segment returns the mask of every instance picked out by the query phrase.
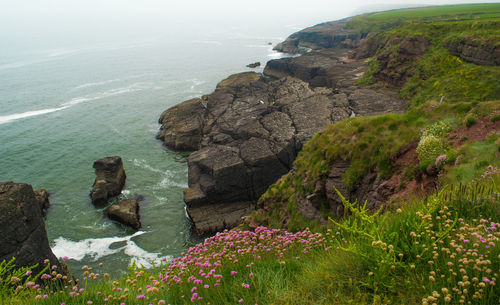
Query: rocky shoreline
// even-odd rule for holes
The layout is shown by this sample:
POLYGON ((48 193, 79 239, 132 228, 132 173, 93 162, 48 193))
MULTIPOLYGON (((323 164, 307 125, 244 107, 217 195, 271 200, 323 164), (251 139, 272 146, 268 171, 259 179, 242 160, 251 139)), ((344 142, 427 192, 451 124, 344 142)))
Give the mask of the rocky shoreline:
POLYGON ((386 89, 368 89, 359 87, 356 82, 363 74, 366 68, 362 60, 348 58, 353 56, 353 50, 360 45, 362 37, 344 30, 345 20, 317 25, 294 34, 275 48, 281 51, 300 53, 307 47, 308 52, 300 56, 271 60, 266 65, 263 74, 249 72, 232 75, 219 83, 213 93, 181 103, 163 112, 159 120, 162 125, 157 136, 167 147, 178 150, 195 151, 188 156, 188 187, 184 192, 184 201, 197 233, 202 234, 233 227, 240 223, 242 217, 251 214, 258 199, 272 183, 289 171, 303 144, 328 125, 355 115, 373 115, 404 112, 406 102, 398 98, 398 94, 386 89))

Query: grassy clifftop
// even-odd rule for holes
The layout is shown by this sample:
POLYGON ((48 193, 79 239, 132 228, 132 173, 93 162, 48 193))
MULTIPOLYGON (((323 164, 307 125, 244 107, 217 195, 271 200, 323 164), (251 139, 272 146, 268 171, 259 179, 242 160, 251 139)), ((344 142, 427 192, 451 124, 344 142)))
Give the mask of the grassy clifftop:
POLYGON ((500 4, 497 3, 485 4, 470 4, 439 6, 432 6, 421 8, 401 9, 389 11, 372 13, 359 15, 354 17, 347 23, 346 28, 359 33, 379 32, 396 27, 406 21, 411 20, 417 20, 427 22, 459 20, 481 19, 490 18, 496 18, 500 17, 500 4))

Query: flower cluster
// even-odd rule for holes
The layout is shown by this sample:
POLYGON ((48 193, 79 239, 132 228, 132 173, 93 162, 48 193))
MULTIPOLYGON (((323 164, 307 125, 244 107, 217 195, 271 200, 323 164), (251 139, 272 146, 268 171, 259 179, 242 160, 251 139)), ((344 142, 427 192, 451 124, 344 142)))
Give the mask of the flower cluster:
POLYGON ((494 291, 499 274, 498 268, 499 258, 493 251, 499 242, 500 234, 497 230, 497 224, 487 219, 474 219, 471 224, 466 223, 463 219, 459 219, 456 226, 449 209, 445 205, 436 216, 419 214, 427 225, 421 233, 414 235, 415 243, 422 251, 419 259, 427 261, 428 269, 428 284, 426 288, 432 293, 421 300, 423 305, 438 303, 457 304, 465 304, 476 303, 489 298, 494 291))

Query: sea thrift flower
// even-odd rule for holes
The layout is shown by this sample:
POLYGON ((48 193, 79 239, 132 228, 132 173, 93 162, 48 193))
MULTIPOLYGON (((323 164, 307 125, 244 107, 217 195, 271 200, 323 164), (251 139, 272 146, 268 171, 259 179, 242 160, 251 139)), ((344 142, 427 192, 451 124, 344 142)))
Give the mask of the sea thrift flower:
POLYGON ((25 275, 28 276, 32 274, 32 271, 28 270, 29 271, 26 271, 25 275))

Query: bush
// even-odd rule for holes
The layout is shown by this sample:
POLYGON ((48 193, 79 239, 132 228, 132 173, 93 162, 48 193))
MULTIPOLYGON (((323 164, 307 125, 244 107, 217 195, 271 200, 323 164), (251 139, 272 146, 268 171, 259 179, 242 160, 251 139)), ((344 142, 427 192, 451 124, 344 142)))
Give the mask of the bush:
POLYGON ((470 115, 466 116, 464 123, 467 128, 469 128, 476 123, 476 118, 472 116, 468 116, 470 115))
POLYGON ((419 143, 417 149, 418 156, 421 163, 426 161, 430 161, 434 162, 438 156, 446 153, 447 147, 446 139, 432 135, 429 135, 422 138, 419 143))
POLYGON ((494 114, 496 115, 492 115, 491 118, 491 122, 495 122, 499 120, 500 120, 500 114, 494 114))
POLYGON ((446 137, 451 129, 451 127, 449 121, 439 121, 435 123, 426 128, 422 133, 421 138, 432 135, 432 136, 439 137, 446 137))

